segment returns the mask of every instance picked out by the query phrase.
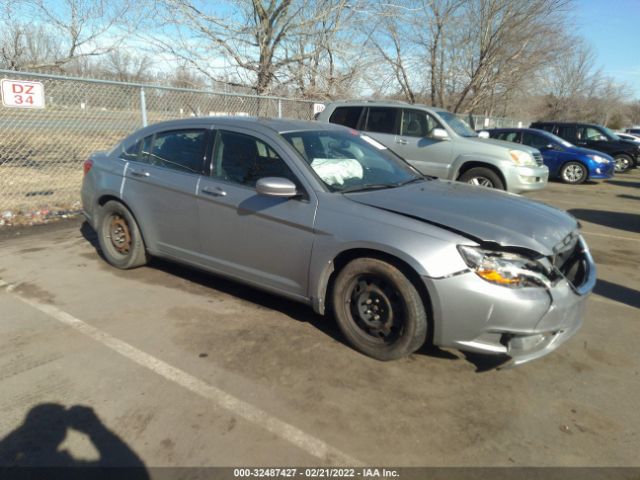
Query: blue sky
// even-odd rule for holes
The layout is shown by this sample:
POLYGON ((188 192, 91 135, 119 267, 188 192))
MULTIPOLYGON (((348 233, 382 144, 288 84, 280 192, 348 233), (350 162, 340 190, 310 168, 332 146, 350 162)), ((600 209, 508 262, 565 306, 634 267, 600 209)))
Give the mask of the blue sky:
POLYGON ((578 31, 593 47, 597 55, 597 64, 602 67, 604 73, 630 86, 635 97, 640 100, 640 0, 575 0, 573 18, 578 31))

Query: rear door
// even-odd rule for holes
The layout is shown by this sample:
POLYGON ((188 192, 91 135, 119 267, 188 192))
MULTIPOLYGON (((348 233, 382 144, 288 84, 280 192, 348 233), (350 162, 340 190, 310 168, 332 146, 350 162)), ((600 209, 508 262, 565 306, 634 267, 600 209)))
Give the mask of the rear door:
POLYGON ((140 140, 138 153, 127 165, 123 190, 123 199, 132 209, 140 224, 148 246, 153 252, 180 258, 193 259, 200 246, 198 238, 198 221, 196 199, 196 189, 202 175, 206 161, 206 152, 210 137, 210 130, 205 126, 184 129, 161 131, 140 140))
POLYGON ((217 131, 211 165, 211 176, 203 178, 199 185, 198 194, 199 229, 202 248, 202 261, 212 268, 228 275, 298 298, 307 298, 308 272, 312 245, 314 236, 313 229, 317 201, 314 193, 303 185, 285 160, 287 152, 256 132, 249 133, 241 129, 227 128, 217 131), (255 189, 257 180, 264 177, 285 177, 295 182, 301 194, 299 198, 278 198, 259 195, 255 189))
POLYGON ((394 139, 395 145, 392 149, 399 155, 408 161, 422 173, 439 177, 448 178, 452 160, 453 148, 452 141, 432 138, 431 134, 435 128, 443 128, 439 121, 428 113, 420 110, 404 108, 402 112, 401 122, 398 135, 394 139))
POLYGON ((396 139, 399 132, 399 128, 401 116, 401 109, 396 107, 368 107, 361 122, 361 130, 365 131, 367 134, 398 154, 397 149, 396 139))

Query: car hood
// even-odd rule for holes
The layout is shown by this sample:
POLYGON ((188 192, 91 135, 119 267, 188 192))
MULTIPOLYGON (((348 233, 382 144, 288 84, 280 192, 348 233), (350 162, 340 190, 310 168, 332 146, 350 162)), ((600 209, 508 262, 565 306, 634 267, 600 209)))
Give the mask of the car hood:
POLYGON ((539 150, 529 146, 518 143, 501 140, 493 138, 469 137, 470 140, 482 143, 487 144, 503 147, 510 150, 520 150, 525 151, 532 154, 540 151, 539 150))
POLYGON ((576 219, 565 212, 538 202, 529 200, 517 195, 456 182, 431 180, 402 187, 344 194, 352 201, 420 220, 455 232, 480 243, 495 243, 505 247, 514 247, 528 249, 546 256, 553 254, 555 248, 570 234, 579 228, 576 219))

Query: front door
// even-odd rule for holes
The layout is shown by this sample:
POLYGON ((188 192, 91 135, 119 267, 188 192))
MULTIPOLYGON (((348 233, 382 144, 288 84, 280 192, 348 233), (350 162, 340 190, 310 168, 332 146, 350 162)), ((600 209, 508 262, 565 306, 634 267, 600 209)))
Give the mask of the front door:
POLYGON ((443 128, 441 124, 432 116, 426 112, 412 109, 403 109, 400 131, 395 140, 397 153, 424 174, 444 178, 448 178, 452 160, 452 141, 432 138, 431 134, 435 128, 443 128))
POLYGON ((200 222, 200 239, 204 261, 210 268, 272 290, 288 294, 295 297, 307 297, 308 274, 311 251, 314 237, 313 226, 317 201, 313 192, 307 192, 283 159, 287 153, 270 145, 268 141, 256 134, 250 135, 239 130, 234 131, 230 129, 217 131, 212 161, 211 176, 201 179, 198 192, 198 207, 200 222), (294 198, 279 198, 260 195, 254 190, 257 180, 264 177, 286 177, 298 185, 301 196, 294 198))

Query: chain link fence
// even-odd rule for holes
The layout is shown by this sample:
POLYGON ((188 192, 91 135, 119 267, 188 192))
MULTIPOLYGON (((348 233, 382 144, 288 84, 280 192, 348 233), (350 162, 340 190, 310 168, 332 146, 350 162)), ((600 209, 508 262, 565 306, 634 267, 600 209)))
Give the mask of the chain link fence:
POLYGON ((38 82, 43 85, 45 108, 18 108, 6 105, 8 98, 0 108, 0 225, 20 223, 39 223, 51 217, 65 215, 76 212, 80 209, 79 194, 82 178, 82 164, 92 151, 111 149, 118 141, 142 126, 160 121, 195 116, 232 115, 313 119, 313 102, 274 97, 246 95, 67 77, 0 70, 0 79, 38 82))
MULTIPOLYGON (((43 86, 45 108, 17 108, 6 104, 11 102, 3 95, 3 104, 0 108, 0 225, 41 223, 51 217, 62 216, 80 211, 79 194, 82 178, 82 163, 93 151, 110 149, 121 139, 142 126, 160 121, 195 116, 216 116, 227 115, 313 119, 313 102, 283 98, 166 87, 0 70, 0 80, 7 80, 39 82, 43 86)), ((515 127, 524 124, 515 120, 473 115, 474 128, 515 127)), ((471 120, 468 115, 459 115, 466 120, 471 120)))

